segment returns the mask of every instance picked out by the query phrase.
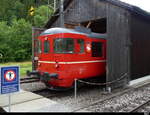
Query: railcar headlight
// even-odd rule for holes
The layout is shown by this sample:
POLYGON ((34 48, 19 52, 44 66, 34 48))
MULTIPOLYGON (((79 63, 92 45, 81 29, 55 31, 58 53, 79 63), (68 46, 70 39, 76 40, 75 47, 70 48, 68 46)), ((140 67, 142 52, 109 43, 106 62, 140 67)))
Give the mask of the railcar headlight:
POLYGON ((59 68, 59 65, 57 61, 55 64, 55 68, 59 68))
POLYGON ((36 60, 40 59, 38 57, 34 57, 34 60, 38 61, 36 60))

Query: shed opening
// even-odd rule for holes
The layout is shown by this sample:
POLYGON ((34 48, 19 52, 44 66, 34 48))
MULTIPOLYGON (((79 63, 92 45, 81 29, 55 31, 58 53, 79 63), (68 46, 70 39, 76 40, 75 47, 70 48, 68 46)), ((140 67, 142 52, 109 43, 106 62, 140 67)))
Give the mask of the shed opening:
POLYGON ((82 21, 81 25, 87 28, 90 28, 92 32, 99 33, 107 33, 107 19, 106 18, 103 18, 99 19, 89 21, 83 22, 82 21))
POLYGON ((99 33, 103 33, 101 34, 106 33, 107 33, 107 19, 106 18, 102 18, 100 19, 92 20, 79 23, 73 23, 69 22, 71 23, 66 23, 64 24, 66 28, 74 29, 76 26, 82 26, 86 28, 90 28, 92 32, 99 33))

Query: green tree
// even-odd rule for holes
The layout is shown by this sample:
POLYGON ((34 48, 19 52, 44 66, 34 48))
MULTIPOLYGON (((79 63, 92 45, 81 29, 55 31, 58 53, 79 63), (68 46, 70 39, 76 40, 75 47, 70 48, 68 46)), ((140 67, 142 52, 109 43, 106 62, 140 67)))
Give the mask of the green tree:
POLYGON ((32 33, 31 29, 32 27, 30 23, 26 21, 24 20, 26 19, 20 19, 18 20, 13 20, 13 21, 10 34, 11 36, 10 41, 11 41, 10 45, 13 50, 12 55, 14 55, 14 60, 17 61, 23 61, 31 58, 32 48, 31 50, 32 46, 32 33))
POLYGON ((34 26, 39 27, 43 27, 45 25, 49 18, 53 13, 53 9, 48 8, 48 6, 44 5, 41 6, 35 9, 34 23, 34 26))
POLYGON ((0 62, 2 62, 6 60, 8 60, 8 58, 7 58, 9 55, 10 50, 10 46, 8 45, 9 41, 9 36, 10 38, 9 32, 10 34, 10 28, 7 24, 7 22, 3 21, 1 22, 0 23, 0 55, 2 55, 1 59, 0 57, 0 62))
MULTIPOLYGON (((48 20, 48 16, 49 14, 49 18, 53 13, 53 9, 48 8, 47 4, 48 2, 48 0, 0 0, 0 62, 13 61, 22 61, 26 60, 31 59, 32 37, 32 26, 43 27, 47 21, 48 20), (31 7, 32 5, 35 9, 35 11, 34 16, 29 16, 29 10, 31 7), (2 58, 1 56, 2 53, 2 58)), ((53 0, 49 0, 50 4, 54 1, 53 0)))
MULTIPOLYGON (((26 20, 28 20, 29 16, 28 17, 28 12, 31 6, 38 7, 42 5, 47 5, 48 1, 48 0, 0 0, 0 20, 7 21, 9 24, 13 17, 16 17, 17 19, 24 18, 26 20)), ((53 0, 49 0, 52 4, 53 0)))
POLYGON ((10 11, 11 15, 16 17, 18 19, 22 18, 26 18, 27 13, 26 12, 25 5, 22 3, 18 1, 17 0, 14 4, 14 7, 10 9, 14 11, 10 11))

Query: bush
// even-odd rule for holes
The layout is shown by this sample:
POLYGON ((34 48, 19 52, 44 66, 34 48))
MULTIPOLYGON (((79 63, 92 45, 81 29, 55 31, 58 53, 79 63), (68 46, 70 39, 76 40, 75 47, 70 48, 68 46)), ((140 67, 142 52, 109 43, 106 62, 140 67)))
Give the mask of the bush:
POLYGON ((12 24, 9 28, 5 22, 0 22, 0 28, 4 28, 2 29, 2 33, 0 33, 0 52, 3 56, 0 60, 1 62, 16 61, 23 61, 29 59, 30 59, 32 51, 32 33, 31 28, 32 28, 31 24, 23 19, 17 20, 15 18, 12 22, 12 24))

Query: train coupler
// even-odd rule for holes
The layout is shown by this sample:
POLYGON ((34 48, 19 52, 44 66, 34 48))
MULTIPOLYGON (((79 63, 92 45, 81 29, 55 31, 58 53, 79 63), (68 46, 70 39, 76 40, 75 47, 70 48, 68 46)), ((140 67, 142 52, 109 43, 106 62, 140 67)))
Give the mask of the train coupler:
POLYGON ((30 72, 31 71, 27 70, 26 73, 27 76, 31 76, 32 75, 38 77, 36 78, 40 78, 40 73, 38 71, 34 71, 30 72))
POLYGON ((41 76, 40 75, 40 80, 45 82, 50 81, 51 78, 56 79, 58 79, 58 74, 57 73, 53 73, 49 74, 50 73, 46 72, 41 76))
POLYGON ((50 81, 51 78, 56 79, 58 79, 58 74, 56 73, 52 73, 50 74, 47 72, 42 73, 42 74, 38 71, 34 71, 30 72, 29 70, 26 72, 27 76, 31 76, 32 75, 36 77, 38 78, 36 79, 40 79, 40 80, 45 82, 50 81))

